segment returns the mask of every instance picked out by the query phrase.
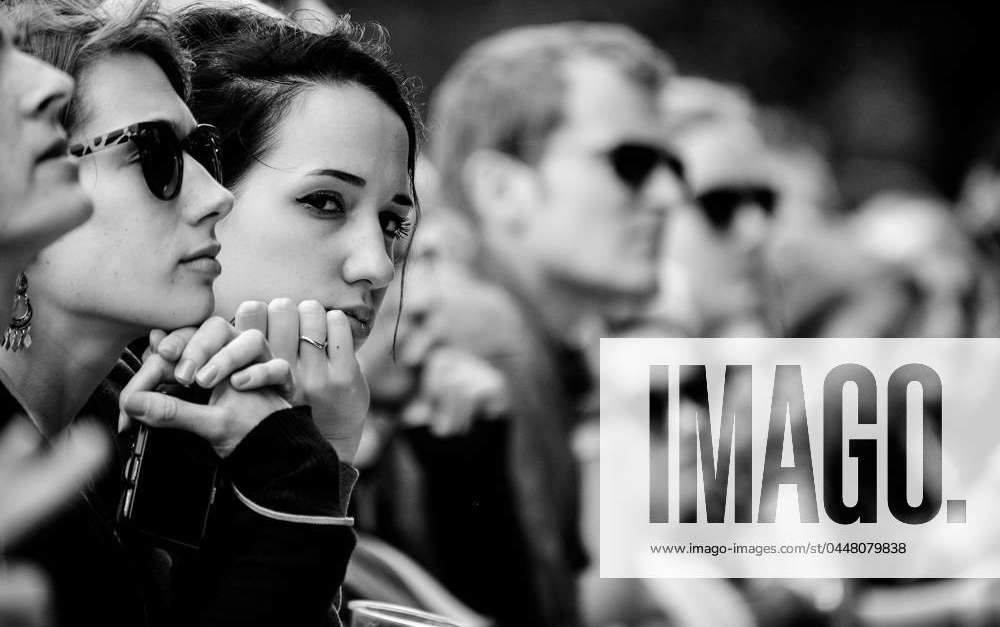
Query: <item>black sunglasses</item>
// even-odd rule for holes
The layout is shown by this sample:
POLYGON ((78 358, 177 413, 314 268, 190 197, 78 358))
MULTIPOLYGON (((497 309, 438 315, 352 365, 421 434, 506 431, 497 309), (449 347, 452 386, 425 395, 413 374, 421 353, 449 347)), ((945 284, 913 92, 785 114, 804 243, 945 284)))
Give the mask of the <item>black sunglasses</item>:
POLYGON ((774 214, 778 198, 777 192, 771 187, 750 185, 748 186, 729 186, 712 188, 695 196, 695 200, 704 214, 716 230, 725 231, 730 228, 739 209, 746 205, 751 204, 760 208, 766 215, 770 216, 774 214))
POLYGON ((143 174, 148 188, 156 198, 166 201, 176 198, 181 188, 183 177, 183 152, 190 154, 217 181, 222 182, 221 144, 218 131, 214 126, 205 124, 199 125, 184 139, 177 138, 171 125, 165 121, 148 121, 138 123, 111 132, 86 142, 72 145, 68 150, 69 154, 80 157, 98 152, 130 141, 136 145, 143 174))
POLYGON ((669 151, 661 147, 649 144, 626 142, 612 148, 606 152, 607 157, 618 178, 634 191, 640 190, 656 167, 661 164, 665 166, 680 180, 684 181, 684 168, 680 159, 669 151))

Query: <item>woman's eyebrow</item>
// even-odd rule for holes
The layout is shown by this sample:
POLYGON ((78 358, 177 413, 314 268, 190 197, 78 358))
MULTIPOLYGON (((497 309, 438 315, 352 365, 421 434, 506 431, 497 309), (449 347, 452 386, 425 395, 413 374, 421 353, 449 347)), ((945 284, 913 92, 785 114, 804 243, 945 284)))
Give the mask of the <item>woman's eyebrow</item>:
MULTIPOLYGON (((329 176, 361 188, 365 187, 367 182, 364 178, 341 170, 333 169, 317 169, 309 172, 308 175, 313 176, 329 176)), ((407 207, 414 207, 414 202, 407 194, 397 194, 392 199, 392 203, 407 207)))
POLYGON ((309 172, 309 175, 318 176, 327 176, 339 179, 349 184, 359 187, 365 187, 367 183, 365 179, 350 173, 334 169, 319 169, 309 172))
POLYGON ((180 122, 164 114, 159 113, 153 115, 148 118, 139 121, 136 123, 149 122, 153 122, 166 124, 170 126, 174 133, 179 138, 184 138, 194 130, 197 125, 187 120, 180 122))

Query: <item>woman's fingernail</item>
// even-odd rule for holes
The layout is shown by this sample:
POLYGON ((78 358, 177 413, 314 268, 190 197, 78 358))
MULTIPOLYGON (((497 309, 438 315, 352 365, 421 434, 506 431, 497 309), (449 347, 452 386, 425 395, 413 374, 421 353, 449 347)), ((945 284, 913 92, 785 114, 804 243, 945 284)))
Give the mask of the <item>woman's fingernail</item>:
POLYGON ((197 374, 196 379, 199 385, 204 388, 208 388, 214 386, 218 372, 218 367, 213 364, 209 364, 201 369, 197 374))
POLYGON ((194 379, 196 368, 194 362, 186 358, 179 363, 174 372, 175 378, 178 382, 184 385, 189 385, 194 379))
POLYGON ((249 384, 251 379, 251 375, 245 372, 241 372, 234 375, 231 380, 232 385, 236 387, 241 387, 249 384))
POLYGON ((130 416, 141 416, 145 414, 146 408, 146 404, 140 400, 135 398, 134 394, 125 400, 122 407, 123 411, 130 416))
POLYGON ((176 343, 167 341, 162 341, 157 349, 157 353, 161 355, 162 357, 171 361, 176 360, 180 355, 180 350, 176 343))

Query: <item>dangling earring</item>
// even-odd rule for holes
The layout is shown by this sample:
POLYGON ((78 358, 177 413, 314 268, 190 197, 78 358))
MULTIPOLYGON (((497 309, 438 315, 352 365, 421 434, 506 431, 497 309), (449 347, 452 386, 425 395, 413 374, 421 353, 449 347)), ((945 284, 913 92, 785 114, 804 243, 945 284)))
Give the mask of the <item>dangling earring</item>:
POLYGON ((30 347, 32 342, 30 334, 33 311, 30 301, 27 295, 28 283, 25 273, 20 273, 17 278, 16 293, 14 300, 11 320, 7 329, 0 340, 0 346, 9 351, 16 352, 30 347))

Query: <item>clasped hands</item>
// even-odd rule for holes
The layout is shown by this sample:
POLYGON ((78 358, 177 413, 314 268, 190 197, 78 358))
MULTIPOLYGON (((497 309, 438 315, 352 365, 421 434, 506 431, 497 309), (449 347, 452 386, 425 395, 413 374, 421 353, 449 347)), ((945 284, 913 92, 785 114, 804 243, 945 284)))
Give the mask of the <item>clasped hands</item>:
POLYGON ((152 427, 167 427, 188 430, 208 440, 220 457, 226 457, 258 423, 274 412, 295 405, 310 404, 315 425, 345 463, 353 463, 369 403, 369 388, 355 356, 350 325, 343 311, 326 311, 318 301, 303 301, 297 305, 289 299, 277 299, 268 304, 257 301, 244 302, 237 310, 233 324, 216 316, 195 327, 184 328, 168 333, 156 329, 150 333, 150 346, 143 357, 143 365, 120 394, 120 430, 133 418, 152 427), (208 405, 192 403, 155 390, 167 382, 213 390, 208 405), (325 350, 299 338, 304 337, 326 346, 325 350))

